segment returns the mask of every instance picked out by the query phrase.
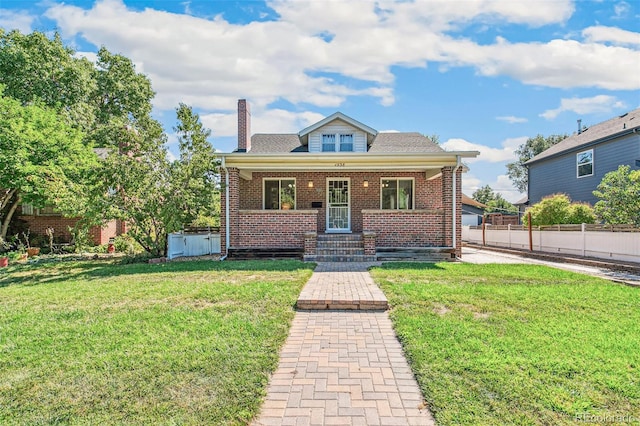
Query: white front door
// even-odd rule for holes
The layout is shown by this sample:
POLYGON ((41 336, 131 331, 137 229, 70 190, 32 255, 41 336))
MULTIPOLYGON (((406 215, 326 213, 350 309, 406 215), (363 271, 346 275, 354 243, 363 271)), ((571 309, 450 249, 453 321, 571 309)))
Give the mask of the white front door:
POLYGON ((327 224, 326 228, 327 232, 350 232, 350 182, 349 178, 327 178, 327 224))

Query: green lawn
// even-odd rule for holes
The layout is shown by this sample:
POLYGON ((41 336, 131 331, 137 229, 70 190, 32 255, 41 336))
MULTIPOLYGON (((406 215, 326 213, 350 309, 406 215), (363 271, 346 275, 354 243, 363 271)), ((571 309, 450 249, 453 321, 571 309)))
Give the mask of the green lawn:
POLYGON ((640 422, 640 290, 583 275, 540 266, 520 265, 478 265, 445 263, 433 265, 421 264, 387 264, 371 270, 372 276, 382 287, 392 306, 391 319, 438 425, 575 424, 576 415, 583 413, 596 416, 631 416, 640 422))
POLYGON ((295 261, 233 262, 189 262, 154 265, 115 265, 103 261, 63 263, 12 267, 0 270, 0 424, 245 424, 258 412, 270 372, 276 369, 279 349, 287 336, 297 295, 311 273, 312 266, 295 261))

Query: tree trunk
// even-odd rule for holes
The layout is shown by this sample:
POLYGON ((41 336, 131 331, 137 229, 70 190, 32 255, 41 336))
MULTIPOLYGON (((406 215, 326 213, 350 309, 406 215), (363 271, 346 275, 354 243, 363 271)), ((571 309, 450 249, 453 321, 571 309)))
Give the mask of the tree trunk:
POLYGON ((9 209, 6 215, 3 219, 2 226, 0 233, 0 237, 4 240, 6 240, 6 236, 10 222, 18 206, 21 201, 20 195, 18 195, 13 203, 9 209))
POLYGON ((16 192, 16 189, 4 189, 0 191, 4 193, 0 196, 0 212, 8 205, 11 199, 16 192))

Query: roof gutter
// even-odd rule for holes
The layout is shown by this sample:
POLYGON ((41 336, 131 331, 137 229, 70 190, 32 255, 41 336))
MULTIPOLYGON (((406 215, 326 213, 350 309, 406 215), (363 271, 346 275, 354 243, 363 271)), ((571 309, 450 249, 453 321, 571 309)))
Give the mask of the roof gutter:
POLYGON ((223 155, 222 160, 221 168, 225 171, 225 245, 226 249, 225 251, 226 255, 220 258, 221 261, 227 259, 230 243, 230 238, 229 233, 230 229, 229 222, 230 218, 229 211, 229 174, 228 170, 226 166, 226 159, 223 155))
POLYGON ((452 208, 453 212, 452 217, 452 229, 453 233, 452 238, 452 248, 456 250, 457 232, 457 172, 462 165, 460 155, 456 155, 456 165, 453 170, 453 184, 452 193, 453 197, 452 204, 452 208))

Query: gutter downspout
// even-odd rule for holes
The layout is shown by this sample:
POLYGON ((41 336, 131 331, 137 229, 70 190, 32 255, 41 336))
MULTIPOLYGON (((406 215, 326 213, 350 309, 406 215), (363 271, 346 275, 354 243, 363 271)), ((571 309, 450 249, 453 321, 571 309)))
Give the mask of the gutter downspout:
POLYGON ((461 165, 461 160, 460 155, 456 155, 456 165, 453 171, 453 180, 452 178, 453 186, 452 192, 453 196, 452 204, 453 214, 453 219, 452 228, 453 232, 452 237, 452 248, 456 250, 457 230, 457 172, 461 165))
POLYGON ((225 242, 226 252, 225 256, 221 257, 220 260, 221 262, 227 258, 230 244, 230 239, 229 232, 230 228, 229 223, 229 174, 228 170, 226 166, 226 159, 223 155, 222 159, 222 163, 221 167, 225 172, 225 242))

